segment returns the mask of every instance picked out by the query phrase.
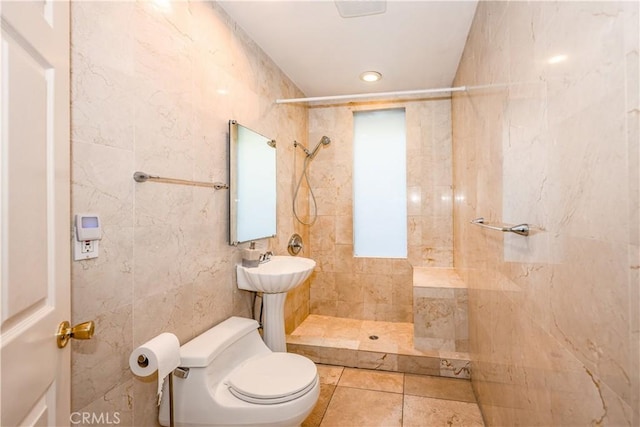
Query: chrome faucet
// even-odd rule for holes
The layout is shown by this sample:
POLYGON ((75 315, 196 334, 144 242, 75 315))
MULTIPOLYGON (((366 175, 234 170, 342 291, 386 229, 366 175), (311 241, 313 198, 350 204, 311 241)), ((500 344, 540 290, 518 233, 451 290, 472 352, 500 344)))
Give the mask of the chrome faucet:
POLYGON ((273 255, 272 251, 268 251, 263 254, 260 255, 259 262, 260 264, 265 263, 270 261, 273 255))

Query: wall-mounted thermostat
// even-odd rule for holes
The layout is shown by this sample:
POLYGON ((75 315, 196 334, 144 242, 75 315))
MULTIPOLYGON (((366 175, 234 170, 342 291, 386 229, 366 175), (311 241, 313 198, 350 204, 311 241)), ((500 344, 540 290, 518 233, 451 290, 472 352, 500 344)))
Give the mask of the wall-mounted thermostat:
POLYGON ((78 214, 75 216, 74 227, 74 233, 75 237, 74 242, 74 260, 78 261, 79 260, 89 259, 98 257, 99 249, 99 241, 102 237, 100 220, 98 214, 78 214))

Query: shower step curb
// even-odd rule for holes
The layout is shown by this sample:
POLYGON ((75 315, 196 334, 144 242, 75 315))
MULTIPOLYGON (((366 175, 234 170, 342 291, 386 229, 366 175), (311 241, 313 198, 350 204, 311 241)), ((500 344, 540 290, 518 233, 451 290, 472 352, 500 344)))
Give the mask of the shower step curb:
POLYGON ((467 379, 471 378, 471 366, 468 353, 460 352, 444 352, 440 351, 426 352, 415 352, 420 354, 403 354, 387 352, 381 352, 342 347, 325 343, 317 344, 298 342, 293 336, 287 336, 287 351, 307 357, 316 363, 358 368, 415 374, 467 379))

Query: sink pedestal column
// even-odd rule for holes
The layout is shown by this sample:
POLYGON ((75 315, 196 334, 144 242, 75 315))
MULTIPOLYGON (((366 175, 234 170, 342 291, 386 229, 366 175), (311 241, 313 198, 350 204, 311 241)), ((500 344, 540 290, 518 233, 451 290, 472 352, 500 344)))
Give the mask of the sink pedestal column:
POLYGON ((284 313, 284 308, 287 292, 302 284, 313 271, 316 265, 315 261, 301 257, 279 256, 272 256, 268 262, 264 262, 253 268, 244 267, 241 265, 237 265, 237 280, 238 288, 249 291, 263 293, 263 339, 266 345, 274 352, 286 352, 286 347, 284 313))
POLYGON ((286 352, 286 343, 284 319, 284 306, 287 292, 281 293, 263 293, 263 339, 266 345, 274 352, 286 352))

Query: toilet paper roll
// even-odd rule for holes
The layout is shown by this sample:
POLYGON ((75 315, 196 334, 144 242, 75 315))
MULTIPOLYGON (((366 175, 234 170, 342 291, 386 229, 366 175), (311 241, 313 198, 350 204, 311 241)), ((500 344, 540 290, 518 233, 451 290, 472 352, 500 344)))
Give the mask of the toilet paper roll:
POLYGON ((145 377, 152 375, 156 370, 158 373, 158 404, 160 403, 162 392, 162 386, 166 377, 175 369, 180 365, 180 344, 178 339, 174 334, 168 333, 162 333, 137 348, 131 353, 129 361, 130 368, 133 373, 138 376, 145 377), (148 364, 140 364, 138 360, 146 358, 148 364))

